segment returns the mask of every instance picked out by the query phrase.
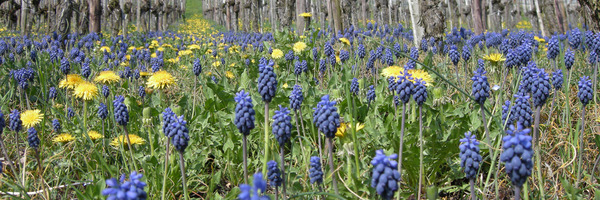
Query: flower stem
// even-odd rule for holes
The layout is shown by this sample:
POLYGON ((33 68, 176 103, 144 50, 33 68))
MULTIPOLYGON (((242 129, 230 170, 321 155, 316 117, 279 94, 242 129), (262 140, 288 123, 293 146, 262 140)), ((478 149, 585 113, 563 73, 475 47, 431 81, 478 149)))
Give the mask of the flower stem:
POLYGON ((274 197, 275 195, 275 200, 278 200, 279 198, 278 193, 279 193, 277 185, 275 188, 275 193, 274 197))
POLYGON ((179 151, 180 163, 180 168, 182 177, 182 181, 184 194, 186 200, 189 200, 189 195, 187 189, 186 179, 185 166, 184 156, 183 153, 184 153, 183 151, 179 151))
POLYGON ((534 124, 534 142, 533 146, 535 150, 536 163, 538 183, 539 184, 540 194, 541 199, 545 199, 545 191, 544 187, 545 185, 543 177, 542 179, 541 167, 541 163, 542 159, 540 155, 541 148, 539 142, 540 137, 539 136, 539 132, 540 114, 541 106, 537 106, 536 108, 534 124))
POLYGON ((329 162, 331 173, 332 181, 334 189, 337 195, 339 195, 339 191, 337 186, 337 182, 335 174, 335 170, 333 160, 333 143, 332 138, 327 138, 328 148, 329 154, 329 162))
POLYGON ((248 176, 247 163, 247 136, 245 135, 243 135, 243 160, 244 178, 244 183, 247 184, 248 184, 248 179, 247 181, 248 176))
POLYGON ((487 122, 485 113, 484 108, 484 104, 482 103, 480 103, 480 110, 482 118, 482 122, 485 130, 486 142, 488 146, 489 144, 489 150, 490 154, 493 154, 493 149, 490 138, 489 133, 489 129, 487 125, 487 122))
POLYGON ((269 107, 269 102, 265 102, 264 115, 265 116, 264 120, 265 124, 264 129, 264 150, 265 152, 263 160, 263 165, 262 172, 263 174, 267 174, 267 164, 269 156, 270 151, 269 150, 269 136, 268 132, 269 128, 269 123, 268 118, 269 120, 269 112, 268 105, 269 107))
MULTIPOLYGON (((398 167, 398 171, 400 174, 401 176, 402 172, 402 161, 403 157, 402 156, 403 148, 404 130, 406 110, 406 103, 403 103, 402 113, 401 124, 401 131, 399 148, 399 152, 398 167)), ((400 199, 400 195, 399 194, 397 198, 398 200, 400 199)))
POLYGON ((514 200, 520 200, 520 194, 521 188, 517 186, 514 186, 514 200))
MULTIPOLYGON (((423 148, 424 142, 423 144, 423 139, 422 126, 423 128, 422 119, 422 105, 419 105, 419 140, 420 152, 419 150, 420 155, 419 157, 420 163, 419 172, 418 198, 416 199, 421 199, 422 187, 423 175, 424 171, 423 160, 423 148)), ((471 186, 473 185, 471 182, 471 186)))
POLYGON ((472 200, 476 200, 475 189, 474 185, 476 184, 474 182, 476 181, 472 178, 470 179, 469 180, 470 186, 471 198, 472 200))
POLYGON ((280 155, 281 159, 280 164, 281 169, 282 187, 282 199, 285 200, 286 198, 286 191, 285 166, 285 165, 284 146, 280 146, 280 155))
POLYGON ((2 135, 0 135, 0 146, 2 150, 2 152, 6 160, 8 160, 9 167, 10 167, 13 174, 13 176, 17 176, 17 174, 14 166, 12 161, 10 161, 10 158, 7 153, 3 140, 2 135))
POLYGON ((163 175, 163 180, 161 194, 161 200, 164 200, 165 198, 166 186, 166 182, 168 174, 169 157, 170 151, 170 142, 169 138, 167 138, 167 142, 165 156, 165 161, 163 175))
POLYGON ((131 158, 131 162, 132 162, 134 166, 134 170, 137 171, 139 169, 136 164, 133 154, 134 149, 133 148, 131 144, 130 137, 129 139, 129 134, 127 128, 127 126, 123 126, 124 131, 127 139, 128 149, 129 147, 129 153, 131 158))
POLYGON ((586 104, 582 105, 581 122, 581 131, 579 137, 579 152, 577 155, 579 156, 578 160, 577 173, 577 180, 575 184, 575 188, 578 188, 578 186, 581 180, 582 166, 581 168, 583 155, 584 147, 584 138, 585 118, 585 105, 586 104))

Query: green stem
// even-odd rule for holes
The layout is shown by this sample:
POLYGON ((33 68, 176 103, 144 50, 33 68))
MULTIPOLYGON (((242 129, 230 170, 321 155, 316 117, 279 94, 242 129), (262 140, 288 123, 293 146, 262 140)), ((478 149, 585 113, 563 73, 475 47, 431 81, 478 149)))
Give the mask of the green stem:
POLYGON ((584 147, 584 138, 585 118, 585 105, 586 104, 582 105, 581 122, 581 131, 579 137, 579 150, 578 154, 577 154, 579 158, 578 157, 577 176, 577 180, 575 184, 575 188, 578 188, 578 186, 581 180, 582 168, 582 162, 584 147))
POLYGON ((476 200, 475 189, 474 184, 475 180, 476 179, 473 178, 469 179, 470 187, 471 196, 471 200, 476 200))
POLYGON ((541 106, 537 106, 535 114, 534 129, 534 142, 533 146, 535 151, 537 176, 540 192, 540 199, 545 199, 545 191, 544 187, 545 185, 543 177, 542 179, 541 166, 542 157, 540 156, 541 146, 539 143, 539 132, 540 114, 541 106))
POLYGON ((136 164, 133 154, 134 149, 133 148, 131 144, 130 137, 129 139, 129 134, 127 128, 127 126, 123 126, 123 128, 125 133, 126 139, 127 137, 127 142, 129 150, 130 157, 131 159, 132 164, 133 162, 134 170, 137 171, 139 169, 136 164))
POLYGON ((166 182, 168 174, 169 156, 170 152, 170 141, 168 137, 167 138, 167 142, 165 156, 165 161, 163 175, 163 180, 161 192, 161 200, 165 200, 166 184, 166 182))
POLYGON ((521 188, 516 186, 514 186, 514 200, 520 200, 520 192, 521 188))
POLYGON ((339 194, 339 189, 338 191, 336 176, 335 177, 336 172, 334 167, 333 158, 334 154, 333 153, 333 143, 332 138, 327 138, 326 142, 328 143, 327 146, 328 144, 329 157, 328 157, 330 168, 332 180, 333 186, 335 191, 338 196, 339 194))
POLYGON ((280 149, 280 155, 281 159, 280 164, 281 170, 282 188, 282 199, 285 200, 286 200, 286 193, 287 195, 286 188, 286 183, 285 163, 284 150, 284 146, 281 146, 280 149))
POLYGON ((264 150, 265 152, 263 160, 263 165, 262 172, 263 174, 267 174, 267 164, 269 156, 270 151, 269 146, 269 136, 268 132, 269 128, 269 120, 268 122, 269 116, 269 112, 268 105, 269 107, 269 102, 265 102, 264 115, 265 116, 264 120, 265 124, 264 129, 264 150))
MULTIPOLYGON (((401 175, 402 174, 402 170, 403 150, 404 130, 405 121, 406 113, 406 103, 403 103, 402 116, 401 127, 401 131, 399 148, 399 152, 398 167, 398 171, 401 175)), ((398 195, 397 198, 399 200, 401 195, 398 195)))
MULTIPOLYGON (((422 120, 422 105, 419 105, 419 143, 420 149, 419 153, 420 153, 419 159, 420 163, 419 172, 418 194, 418 198, 416 199, 421 199, 422 188, 423 176, 424 171, 423 160, 423 144, 424 146, 423 140, 423 136, 422 129, 423 125, 422 120)), ((473 183, 471 183, 472 188, 473 187, 473 183)), ((472 178, 471 181, 473 181, 472 178)))
POLYGON ((189 195, 187 189, 186 179, 185 166, 184 156, 183 153, 184 153, 183 151, 179 151, 180 163, 180 168, 182 177, 182 181, 184 194, 186 200, 189 200, 189 195))
POLYGON ((243 161, 244 179, 244 183, 247 184, 248 184, 248 179, 247 181, 248 176, 247 161, 247 136, 245 135, 243 135, 243 161))

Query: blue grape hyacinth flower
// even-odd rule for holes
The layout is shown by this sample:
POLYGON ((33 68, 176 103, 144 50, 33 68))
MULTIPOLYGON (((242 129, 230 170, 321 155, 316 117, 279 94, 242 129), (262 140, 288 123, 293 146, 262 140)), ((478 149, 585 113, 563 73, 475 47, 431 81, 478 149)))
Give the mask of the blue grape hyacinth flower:
POLYGON ((460 61, 460 53, 458 51, 457 47, 455 45, 451 45, 449 51, 448 55, 450 58, 453 64, 453 65, 457 66, 459 61, 460 61))
POLYGON ((374 86, 372 84, 369 88, 369 90, 367 92, 367 103, 369 104, 373 101, 374 101, 376 97, 375 90, 374 86))
POLYGON ((116 123, 122 126, 127 126, 127 125, 129 121, 129 112, 127 108, 124 103, 124 97, 121 95, 119 95, 115 97, 115 100, 113 100, 114 112, 114 116, 116 123))
POLYGON ((459 155, 461 159, 461 166, 465 173, 467 179, 475 179, 477 175, 482 158, 480 154, 479 141, 476 140, 476 136, 470 132, 465 132, 465 138, 460 139, 461 144, 459 146, 460 151, 459 155))
POLYGON ((198 58, 196 58, 193 63, 193 72, 195 76, 199 76, 202 72, 202 66, 200 62, 200 59, 198 58))
POLYGON ((513 95, 516 99, 511 111, 512 119, 516 120, 516 123, 521 125, 525 127, 529 127, 531 126, 532 118, 532 110, 530 106, 529 100, 529 96, 525 95, 513 95))
POLYGON ((309 171, 310 183, 313 184, 317 183, 318 184, 322 184, 323 180, 323 176, 324 174, 322 170, 321 162, 319 157, 316 156, 312 156, 310 160, 310 167, 309 171))
POLYGON ((104 97, 107 98, 108 98, 108 97, 110 94, 110 90, 108 86, 104 85, 103 84, 101 92, 104 97))
POLYGON ((556 58, 560 52, 559 46, 559 42, 557 37, 556 36, 552 36, 550 40, 548 40, 547 49, 547 58, 552 60, 556 59, 556 58))
POLYGON ((528 135, 530 133, 530 129, 524 129, 522 125, 518 124, 515 128, 514 124, 506 131, 507 135, 502 138, 503 143, 502 147, 503 151, 500 156, 500 160, 505 163, 505 169, 510 178, 513 185, 520 188, 526 182, 527 178, 531 175, 531 171, 533 167, 533 163, 532 137, 528 135))
POLYGON ((98 107, 98 109, 97 113, 98 117, 102 120, 106 119, 108 116, 108 110, 107 106, 103 103, 100 103, 98 107))
POLYGON ((564 60, 566 69, 569 70, 571 69, 574 63, 574 59, 575 59, 573 50, 567 49, 564 56, 564 60))
POLYGON ((134 171, 129 176, 129 180, 126 182, 124 173, 121 177, 119 182, 114 178, 106 180, 107 188, 102 191, 102 196, 108 196, 106 200, 143 200, 147 199, 147 194, 144 190, 144 188, 147 184, 140 180, 143 175, 134 171))
POLYGON ((490 91, 490 87, 486 76, 485 75, 487 72, 481 67, 480 67, 473 73, 475 73, 471 80, 473 81, 472 88, 472 94, 474 97, 476 102, 482 105, 483 105, 489 96, 490 91))
POLYGON ((9 127, 12 131, 16 132, 20 132, 22 129, 23 128, 21 119, 20 118, 20 113, 18 110, 14 109, 9 115, 10 122, 9 123, 9 127))
POLYGON ((172 135, 172 142, 175 148, 176 149, 180 152, 184 152, 188 145, 190 139, 187 126, 187 122, 183 119, 183 115, 178 117, 173 116, 173 121, 169 125, 167 129, 169 131, 168 135, 172 135))
POLYGON ((235 110, 235 120, 234 122, 240 132, 241 133, 246 136, 249 135, 251 130, 255 128, 255 123, 254 125, 255 117, 255 112, 253 108, 252 100, 247 92, 242 90, 236 94, 235 100, 237 104, 235 110))
POLYGON ((49 90, 49 96, 48 96, 50 100, 52 100, 56 99, 57 95, 57 91, 55 87, 51 87, 49 90))
POLYGON ((503 106, 502 104, 502 126, 504 126, 505 125, 507 120, 511 122, 508 123, 509 126, 511 124, 513 117, 514 119, 514 114, 511 114, 509 118, 509 114, 511 106, 511 102, 508 100, 506 100, 504 104, 503 106))
POLYGON ((551 88, 548 74, 543 70, 545 69, 541 69, 537 75, 535 75, 534 79, 531 85, 531 92, 533 100, 534 107, 540 107, 544 105, 549 95, 551 88))
POLYGON ((411 81, 412 77, 411 73, 410 75, 406 69, 403 76, 398 76, 397 82, 398 81, 400 81, 400 83, 396 85, 396 92, 403 103, 408 103, 410 99, 410 97, 413 93, 414 84, 411 81))
POLYGON ((5 118, 4 120, 4 115, 0 110, 0 135, 2 135, 5 127, 6 125, 5 118))
POLYGON ((273 70, 272 65, 273 67, 274 63, 271 59, 267 64, 259 64, 258 90, 261 96, 263 101, 267 103, 271 102, 272 99, 275 95, 277 88, 277 77, 273 70))
POLYGON ((334 138, 337 131, 337 129, 340 125, 340 117, 337 111, 337 107, 335 107, 336 101, 329 101, 329 95, 324 95, 321 99, 316 108, 314 108, 313 121, 318 128, 318 130, 322 132, 326 137, 330 138, 334 138))
POLYGON ((579 83, 578 81, 578 86, 579 92, 578 90, 577 96, 582 104, 585 106, 593 99, 593 94, 592 83, 589 77, 587 76, 583 76, 584 77, 581 77, 579 83))
MULTIPOLYGON (((421 80, 422 79, 416 79, 413 90, 413 94, 412 96, 418 106, 422 106, 426 100, 428 95, 426 88, 426 82, 421 80)), ((395 101, 396 99, 397 95, 396 97, 395 95, 395 101)))
POLYGON ((53 131, 56 133, 60 133, 61 131, 61 125, 58 119, 53 119, 52 123, 53 131))
POLYGON ((255 173, 254 176, 253 185, 243 184, 239 186, 241 191, 237 198, 240 200, 270 200, 269 196, 268 196, 263 193, 266 193, 267 183, 264 179, 262 173, 258 172, 260 173, 255 173))
POLYGON ((291 131, 292 127, 291 122, 291 118, 289 115, 290 111, 285 107, 280 106, 279 104, 279 110, 276 110, 274 115, 273 118, 274 121, 272 125, 272 132, 279 143, 280 147, 282 147, 290 140, 291 136, 291 131))
POLYGON ((398 154, 393 154, 389 156, 384 154, 383 150, 377 150, 376 155, 370 163, 374 166, 372 173, 371 185, 383 199, 392 199, 399 186, 398 182, 401 180, 401 176, 397 169, 399 164, 394 160, 398 158, 398 154))
POLYGON ((557 70, 552 73, 552 84, 555 90, 560 90, 562 88, 563 80, 563 75, 562 70, 557 70))
POLYGON ((37 150, 39 147, 40 142, 39 138, 37 134, 37 130, 34 128, 32 127, 27 130, 28 134, 27 138, 29 146, 29 147, 33 148, 37 150))
POLYGON ((359 91, 359 83, 357 78, 353 78, 351 82, 350 88, 350 92, 355 95, 358 95, 359 91))
POLYGON ((294 85, 293 89, 289 97, 290 104, 290 108, 293 110, 299 110, 304 99, 303 95, 302 88, 301 86, 296 84, 297 85, 294 85))
POLYGON ((272 187, 277 187, 281 186, 282 183, 281 172, 276 161, 272 160, 267 163, 267 167, 268 171, 267 176, 269 183, 272 187))

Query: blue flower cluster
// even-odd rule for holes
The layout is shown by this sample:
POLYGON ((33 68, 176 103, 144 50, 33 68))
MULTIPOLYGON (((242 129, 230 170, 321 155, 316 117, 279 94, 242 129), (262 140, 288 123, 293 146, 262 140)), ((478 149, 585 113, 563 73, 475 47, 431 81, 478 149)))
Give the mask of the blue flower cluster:
POLYGON ((560 52, 559 46, 559 42, 557 37, 556 36, 552 36, 550 40, 548 40, 547 49, 547 58, 552 60, 556 59, 556 58, 560 52))
POLYGON ((291 122, 291 118, 289 115, 290 111, 285 107, 280 106, 279 104, 279 110, 276 110, 274 115, 273 118, 274 121, 272 125, 272 132, 279 143, 280 147, 282 147, 290 140, 291 136, 291 131, 292 127, 291 122))
MULTIPOLYGON (((511 106, 511 102, 508 100, 506 100, 504 105, 502 107, 502 126, 504 126, 505 125, 507 120, 511 121, 512 122, 514 120, 510 120, 514 118, 513 116, 515 116, 512 113, 509 120, 509 113, 511 106)), ((507 124, 510 125, 510 124, 511 123, 507 124)))
POLYGON ((126 126, 128 124, 129 118, 129 112, 127 108, 123 102, 124 102, 124 97, 121 95, 117 95, 119 96, 115 96, 115 100, 113 100, 114 112, 114 116, 116 123, 122 126, 126 126))
POLYGON ((471 56, 471 49, 469 45, 464 45, 462 49, 462 58, 464 61, 465 62, 469 61, 471 56))
POLYGON ((310 167, 309 171, 310 183, 312 184, 316 183, 318 184, 322 184, 323 180, 323 177, 324 173, 322 172, 322 168, 320 158, 316 156, 312 156, 310 160, 310 167))
POLYGON ((465 138, 460 139, 461 144, 459 146, 460 151, 459 155, 461 159, 461 165, 466 175, 466 179, 475 179, 479 169, 480 163, 482 159, 480 154, 479 141, 476 140, 476 136, 470 132, 465 132, 465 138))
POLYGON ((253 185, 243 184, 239 186, 241 191, 237 198, 240 200, 270 200, 269 196, 263 194, 266 192, 267 184, 267 183, 264 179, 262 173, 258 172, 260 173, 255 173, 254 176, 253 185))
POLYGON ((532 137, 528 135, 530 133, 530 129, 525 129, 519 124, 516 128, 513 124, 506 132, 507 134, 502 138, 503 143, 502 147, 503 151, 500 156, 500 160, 505 163, 505 169, 511 180, 513 185, 521 188, 522 186, 530 175, 533 167, 533 163, 532 159, 533 155, 532 145, 531 141, 532 137))
POLYGON ((340 125, 340 117, 335 106, 336 102, 329 100, 329 95, 324 95, 321 99, 316 108, 314 108, 313 118, 313 122, 324 135, 329 138, 334 138, 337 131, 337 129, 340 125))
MULTIPOLYGON (((414 92, 412 96, 415 101, 417 105, 422 106, 426 100, 428 95, 426 88, 426 82, 421 80, 422 79, 417 79, 415 84, 414 85, 413 92, 414 92)), ((395 96, 394 100, 398 99, 397 98, 397 96, 395 96)))
POLYGON ((560 90, 562 88, 563 80, 563 75, 562 70, 557 70, 552 73, 552 84, 555 90, 560 90))
POLYGON ((579 92, 578 90, 577 96, 582 104, 585 106, 593 99, 593 94, 592 83, 589 77, 587 76, 583 76, 584 77, 581 77, 579 83, 578 81, 578 86, 579 92))
POLYGON ((167 107, 162 113, 163 122, 162 125, 163 134, 169 138, 173 137, 174 135, 171 134, 171 132, 169 128, 172 123, 175 122, 176 118, 176 114, 174 113, 170 107, 167 107))
POLYGON ((35 128, 32 127, 27 130, 28 134, 27 140, 28 140, 29 147, 33 148, 37 150, 39 146, 40 142, 39 138, 38 137, 37 132, 35 128))
POLYGON ((199 76, 202 72, 202 66, 199 58, 196 58, 193 63, 193 72, 195 76, 199 76))
POLYGON ((296 84, 297 85, 294 85, 293 89, 289 97, 290 105, 290 106, 292 110, 299 110, 304 99, 303 95, 302 88, 301 86, 296 84))
POLYGON ((57 95, 57 91, 55 87, 50 87, 49 92, 49 96, 48 96, 50 100, 52 100, 56 99, 57 95))
POLYGON ((360 59, 363 59, 366 55, 365 47, 362 43, 360 44, 359 44, 357 49, 357 53, 356 53, 360 59))
POLYGON ((486 72, 483 67, 479 67, 474 73, 475 73, 471 80, 473 81, 472 88, 472 94, 474 97, 476 102, 482 105, 483 105, 489 96, 490 88, 487 78, 488 77, 484 75, 488 72, 486 72))
POLYGON ((98 107, 98 109, 97 113, 98 117, 102 120, 106 119, 108 115, 108 111, 107 107, 104 103, 100 103, 98 107))
POLYGON ((371 185, 383 199, 392 199, 399 186, 398 182, 401 180, 401 176, 398 170, 398 163, 394 160, 398 158, 398 154, 395 154, 388 156, 384 154, 383 150, 377 150, 376 154, 371 163, 374 166, 372 174, 371 185))
POLYGON ((67 117, 70 119, 74 117, 75 113, 71 107, 70 106, 67 110, 67 117))
POLYGON ((460 54, 456 46, 455 45, 451 45, 449 50, 448 55, 450 58, 452 62, 455 66, 457 66, 459 61, 460 61, 460 54))
POLYGON ((516 120, 516 124, 520 124, 525 127, 529 127, 531 126, 532 116, 532 110, 530 106, 530 104, 528 100, 530 96, 524 95, 513 95, 516 99, 514 104, 512 107, 510 119, 512 123, 515 119, 516 120))
POLYGON ((267 167, 268 171, 267 176, 269 181, 269 185, 270 185, 273 187, 277 187, 281 186, 282 183, 281 172, 276 161, 272 160, 268 162, 267 163, 267 167))
POLYGON ((367 103, 371 104, 370 103, 370 102, 375 100, 376 96, 375 91, 375 89, 373 85, 372 84, 369 88, 369 90, 367 92, 367 103))
POLYGON ((61 125, 58 119, 53 119, 52 122, 53 131, 56 133, 60 133, 61 131, 61 125))
POLYGON ((109 94, 110 96, 110 91, 108 86, 104 85, 103 84, 101 92, 104 97, 107 98, 108 98, 109 94))
POLYGON ((107 200, 143 200, 147 199, 147 194, 144 190, 144 188, 147 184, 141 181, 143 175, 138 173, 134 171, 130 174, 128 182, 125 179, 125 174, 121 175, 120 182, 113 178, 106 180, 107 188, 102 191, 102 195, 107 196, 107 200))
POLYGON ((273 70, 272 65, 273 67, 274 63, 271 59, 268 63, 259 63, 259 68, 258 89, 263 101, 267 103, 271 102, 272 99, 275 95, 277 88, 277 77, 273 70))
POLYGON ((567 49, 564 56, 564 60, 566 69, 569 70, 571 69, 574 63, 574 59, 575 59, 573 50, 567 49))
POLYGON ((551 89, 549 78, 548 74, 543 70, 545 69, 541 69, 537 75, 535 75, 534 79, 531 85, 531 92, 533 100, 534 107, 540 107, 544 105, 549 95, 549 92, 551 89))
POLYGON ((6 125, 5 118, 4 120, 4 115, 0 110, 0 135, 2 135, 5 127, 6 125))
POLYGON ((20 118, 20 113, 18 110, 14 109, 9 115, 10 122, 9 123, 9 127, 12 131, 17 132, 17 133, 21 131, 23 127, 22 124, 22 122, 20 118))
POLYGON ((60 68, 61 72, 65 75, 69 74, 70 70, 71 70, 69 61, 65 58, 64 57, 61 59, 60 68))
POLYGON ((146 95, 145 89, 144 86, 139 86, 138 92, 139 96, 143 99, 146 95))
POLYGON ((237 104, 235 110, 235 120, 234 122, 241 133, 246 136, 249 135, 251 130, 255 128, 255 123, 254 125, 255 117, 255 112, 253 108, 252 100, 247 92, 243 90, 237 93, 234 99, 237 104))
POLYGON ((172 142, 175 148, 176 149, 181 152, 184 152, 188 145, 189 141, 189 135, 187 126, 187 122, 183 119, 183 114, 182 116, 176 117, 177 116, 172 116, 172 121, 167 128, 168 135, 171 136, 172 142))
POLYGON ((404 76, 398 76, 397 82, 398 80, 401 83, 397 83, 396 88, 396 92, 403 103, 408 103, 410 99, 410 96, 413 94, 413 90, 414 86, 412 82, 411 83, 412 75, 407 72, 407 70, 404 71, 404 76))

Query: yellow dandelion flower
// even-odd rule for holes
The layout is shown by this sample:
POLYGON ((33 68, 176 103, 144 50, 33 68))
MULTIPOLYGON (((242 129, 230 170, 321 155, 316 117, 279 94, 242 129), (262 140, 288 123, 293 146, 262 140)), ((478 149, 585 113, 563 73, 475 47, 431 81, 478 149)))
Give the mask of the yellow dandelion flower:
POLYGON ((486 55, 482 58, 485 60, 487 60, 493 63, 501 62, 506 60, 506 58, 504 58, 502 54, 496 53, 493 53, 486 55))
POLYGON ((193 45, 189 45, 188 48, 189 50, 193 50, 200 49, 200 46, 196 44, 191 44, 193 45))
POLYGON ((127 55, 124 57, 128 60, 132 59, 131 58, 131 55, 127 55))
POLYGON ((388 67, 383 69, 381 74, 385 77, 387 78, 390 77, 397 77, 403 74, 404 69, 403 67, 395 66, 390 66, 388 67))
POLYGON ((54 137, 52 140, 55 143, 67 143, 72 141, 75 140, 75 137, 68 133, 62 133, 64 134, 60 134, 54 137))
POLYGON ((39 109, 34 109, 36 110, 27 110, 22 113, 21 112, 20 118, 24 127, 26 128, 30 128, 33 127, 41 122, 44 116, 39 109))
POLYGON ((101 46, 99 50, 102 52, 105 52, 110 53, 111 51, 110 47, 106 46, 102 46, 102 48, 101 46))
POLYGON ((92 130, 87 133, 91 140, 95 140, 103 138, 104 136, 98 133, 97 131, 92 130))
POLYGON ((284 56, 283 52, 281 50, 277 49, 273 49, 272 53, 271 55, 273 59, 278 59, 284 56))
POLYGON ((185 56, 193 53, 192 52, 191 50, 183 50, 178 52, 179 56, 185 56))
MULTIPOLYGON (((345 136, 346 134, 347 129, 352 130, 353 127, 352 124, 342 122, 338 128, 336 133, 336 137, 340 137, 341 138, 345 136)), ((356 124, 355 132, 359 132, 358 131, 363 129, 365 124, 357 123, 356 124)))
POLYGON ((61 80, 59 84, 59 88, 61 88, 74 89, 76 86, 82 82, 83 82, 83 78, 80 75, 76 74, 69 74, 65 79, 61 80))
MULTIPOLYGON (((207 49, 207 52, 206 50, 205 54, 210 55, 212 54, 212 49, 207 49)), ((213 43, 208 43, 211 44, 213 43)))
POLYGON ((420 80, 425 82, 425 86, 431 86, 433 83, 433 79, 429 73, 421 69, 412 69, 407 71, 410 73, 413 78, 411 81, 415 84, 416 80, 420 80))
POLYGON ((296 42, 293 46, 293 50, 296 54, 300 54, 307 46, 306 43, 299 41, 300 42, 296 42))
POLYGON ((283 83, 285 84, 281 87, 287 89, 289 86, 287 83, 283 83))
POLYGON ((157 56, 157 54, 156 53, 152 53, 151 56, 151 58, 156 58, 157 56))
POLYGON ((156 49, 158 50, 156 51, 160 51, 160 52, 164 51, 164 47, 160 47, 156 49))
POLYGON ((214 67, 218 67, 222 64, 221 63, 220 61, 216 61, 212 63, 212 66, 214 67))
POLYGON ((105 84, 109 84, 117 82, 121 79, 120 78, 114 71, 101 71, 94 79, 94 81, 100 83, 105 84))
POLYGON ((230 79, 236 78, 234 77, 236 76, 232 73, 234 72, 228 71, 227 70, 225 76, 230 79))
POLYGON ((86 81, 85 81, 81 83, 75 88, 74 93, 73 95, 84 100, 91 100, 97 96, 99 92, 98 93, 98 88, 96 85, 86 81))
POLYGON ((303 17, 308 18, 312 17, 312 14, 307 12, 303 13, 302 12, 299 16, 303 17))
POLYGON ((167 88, 174 84, 175 84, 175 77, 174 77, 169 73, 165 71, 161 70, 155 73, 148 79, 147 84, 148 87, 154 89, 162 89, 167 88))
POLYGON ((152 74, 152 73, 144 71, 141 71, 140 74, 141 77, 151 76, 152 74))
POLYGON ((350 41, 346 38, 340 38, 339 41, 347 45, 350 45, 350 41))
POLYGON ((540 43, 545 43, 545 39, 543 38, 537 37, 539 36, 534 36, 534 39, 540 43))
MULTIPOLYGON (((117 148, 121 145, 119 144, 123 144, 123 146, 126 150, 128 147, 128 142, 124 135, 121 135, 116 138, 114 138, 110 144, 112 146, 117 148)), ((142 138, 134 134, 129 134, 129 139, 131 143, 131 145, 140 145, 145 144, 145 140, 142 138)))

